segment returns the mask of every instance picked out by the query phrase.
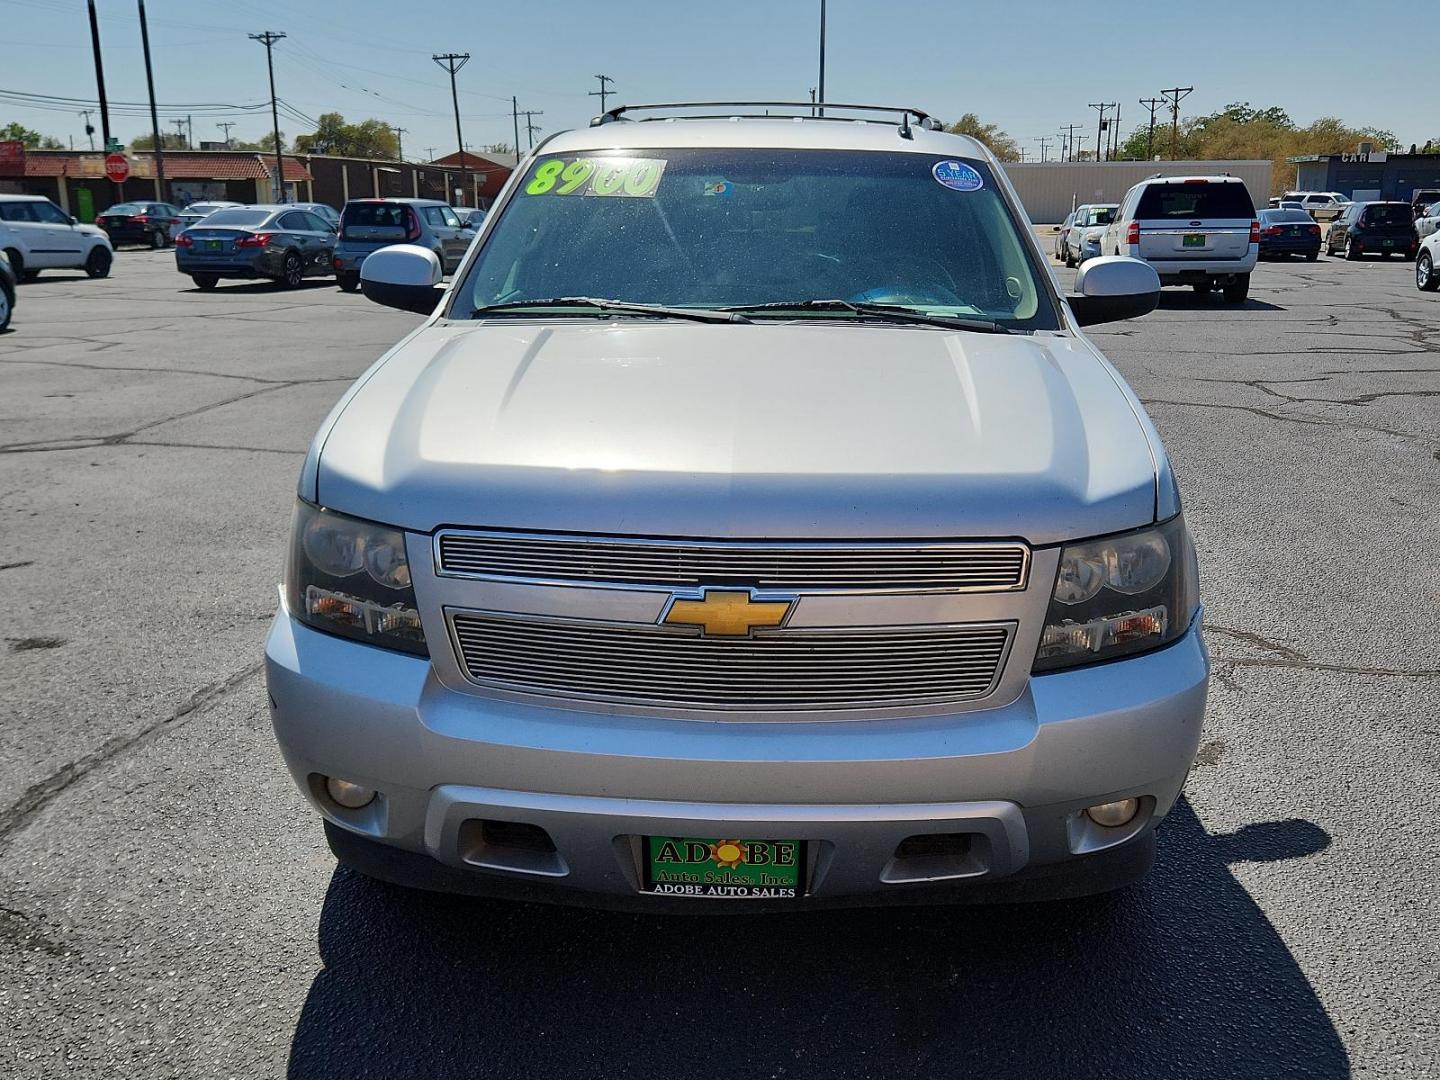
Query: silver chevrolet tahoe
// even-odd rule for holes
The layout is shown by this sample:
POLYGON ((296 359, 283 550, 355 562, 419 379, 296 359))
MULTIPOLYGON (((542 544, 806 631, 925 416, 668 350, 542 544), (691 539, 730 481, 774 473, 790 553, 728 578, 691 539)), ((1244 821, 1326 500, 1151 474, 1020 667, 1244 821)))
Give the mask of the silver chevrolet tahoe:
POLYGON ((1207 677, 1194 554, 1163 445, 1136 396, 1080 327, 1153 310, 1160 284, 1152 267, 1124 256, 1089 259, 1062 296, 1002 168, 985 147, 914 110, 829 107, 817 118, 802 106, 617 109, 539 146, 514 174, 449 285, 432 250, 405 244, 371 254, 361 272, 368 297, 428 317, 357 380, 322 425, 302 468, 285 583, 265 653, 274 728, 285 759, 341 862, 371 876, 417 887, 653 910, 713 905, 790 910, 839 905, 1058 897, 1116 888, 1146 873, 1158 826, 1179 795, 1200 740, 1207 677))

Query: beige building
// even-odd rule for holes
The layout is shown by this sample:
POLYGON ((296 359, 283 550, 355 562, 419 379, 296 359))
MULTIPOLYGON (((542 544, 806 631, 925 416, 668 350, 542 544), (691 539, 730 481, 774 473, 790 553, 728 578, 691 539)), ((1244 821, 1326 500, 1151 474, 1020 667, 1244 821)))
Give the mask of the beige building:
POLYGON ((1273 165, 1269 160, 1211 161, 1132 161, 1056 163, 1009 163, 1004 166, 1032 222, 1036 224, 1051 224, 1063 221, 1074 206, 1083 203, 1118 203, 1126 191, 1138 181, 1158 174, 1163 176, 1228 174, 1244 180, 1257 207, 1265 206, 1270 195, 1273 165))

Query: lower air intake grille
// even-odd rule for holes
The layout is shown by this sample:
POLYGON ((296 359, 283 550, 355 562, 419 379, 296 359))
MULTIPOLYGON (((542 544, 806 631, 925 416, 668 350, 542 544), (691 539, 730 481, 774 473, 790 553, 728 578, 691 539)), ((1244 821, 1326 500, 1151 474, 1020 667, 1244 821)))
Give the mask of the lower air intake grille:
POLYGON ((751 638, 706 638, 656 627, 591 624, 457 611, 450 616, 460 660, 468 679, 483 685, 524 693, 640 705, 729 711, 844 710, 945 704, 983 697, 993 690, 1010 637, 1011 624, 971 624, 952 626, 834 631, 792 630, 759 631, 751 638))

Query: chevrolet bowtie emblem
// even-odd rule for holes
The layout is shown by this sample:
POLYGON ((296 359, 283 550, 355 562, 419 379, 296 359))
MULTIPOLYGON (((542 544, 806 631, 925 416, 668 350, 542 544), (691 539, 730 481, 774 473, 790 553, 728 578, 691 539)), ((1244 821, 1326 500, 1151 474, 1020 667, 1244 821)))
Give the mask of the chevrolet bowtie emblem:
POLYGON ((791 600, 755 601, 747 590, 706 590, 700 599, 674 598, 661 621, 666 625, 699 626, 706 636, 747 636, 754 628, 775 627, 781 625, 792 607, 791 600))

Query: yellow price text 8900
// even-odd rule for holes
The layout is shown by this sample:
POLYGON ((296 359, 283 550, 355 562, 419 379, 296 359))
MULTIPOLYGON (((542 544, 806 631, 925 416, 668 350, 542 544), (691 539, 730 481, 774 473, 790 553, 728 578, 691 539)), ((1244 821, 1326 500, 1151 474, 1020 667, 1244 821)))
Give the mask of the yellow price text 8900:
POLYGON ((572 195, 647 198, 656 194, 667 163, 663 159, 623 157, 572 158, 552 158, 541 162, 524 188, 525 195, 572 195))

